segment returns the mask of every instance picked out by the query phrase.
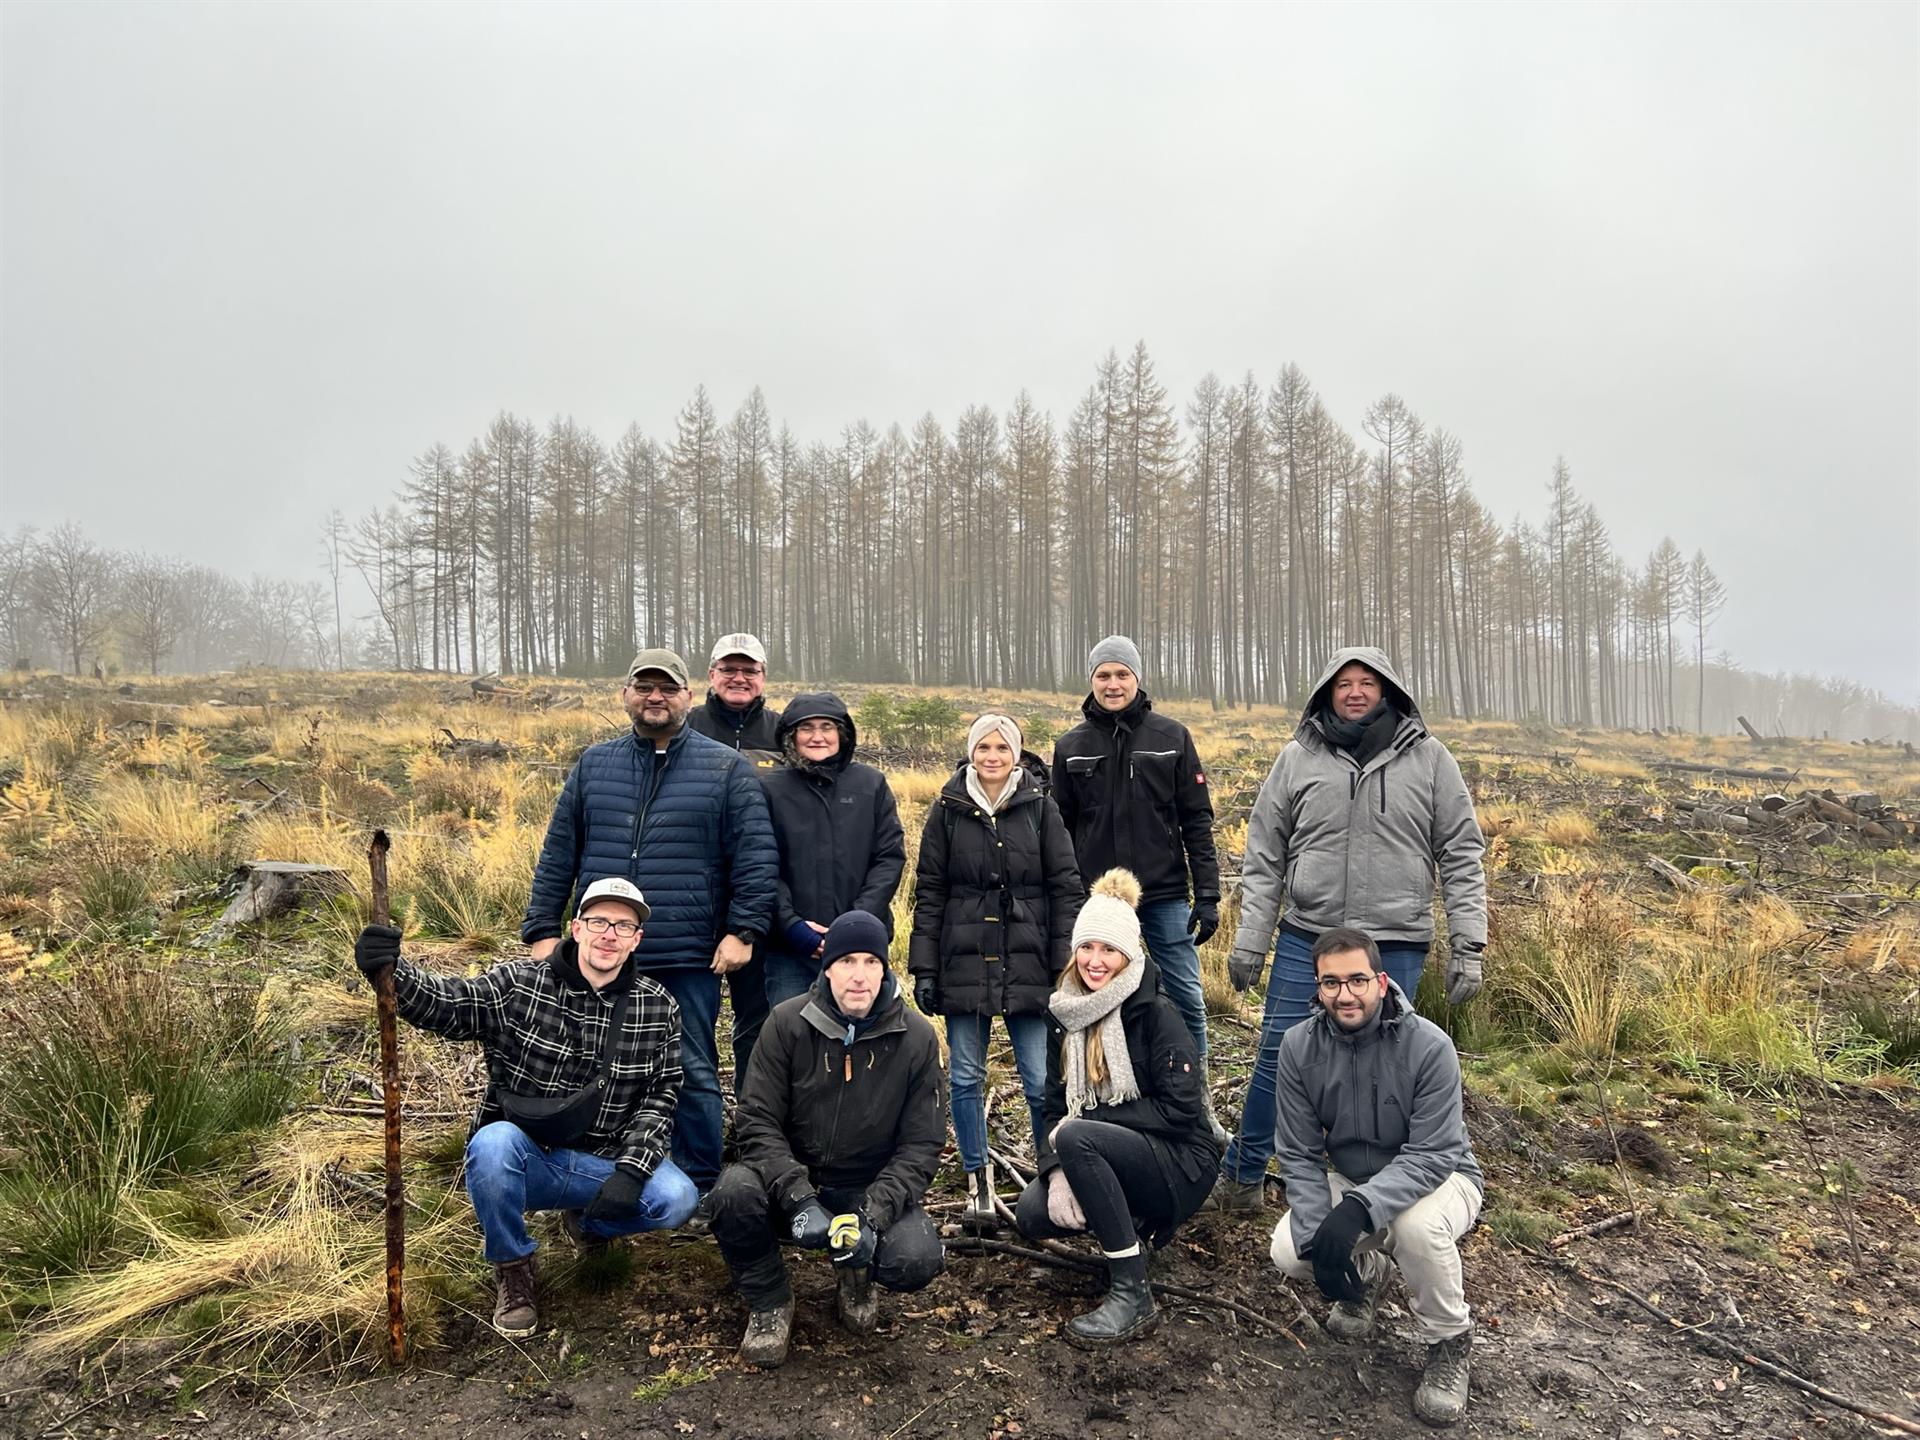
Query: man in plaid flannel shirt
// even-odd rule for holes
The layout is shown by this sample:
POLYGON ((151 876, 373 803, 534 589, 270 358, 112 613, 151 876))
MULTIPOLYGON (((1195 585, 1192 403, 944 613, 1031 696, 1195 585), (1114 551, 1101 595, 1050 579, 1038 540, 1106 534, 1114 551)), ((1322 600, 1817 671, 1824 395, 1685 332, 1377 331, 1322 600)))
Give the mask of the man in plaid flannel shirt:
POLYGON ((538 1320, 527 1212, 558 1209, 577 1244, 601 1245, 613 1236, 678 1227, 693 1214, 699 1199, 695 1185, 668 1157, 681 1078, 679 1010, 668 992, 629 963, 650 910, 640 891, 625 879, 606 878, 588 887, 567 937, 547 959, 506 961, 471 979, 435 975, 400 957, 400 931, 388 927, 366 926, 355 945, 355 962, 370 980, 392 965, 398 1014, 419 1029, 483 1045, 489 1080, 466 1151, 466 1183, 496 1276, 495 1330, 507 1338, 533 1334, 538 1320), (515 1107, 526 1126, 567 1122, 529 1117, 573 1097, 567 1112, 580 1132, 565 1143, 542 1145, 508 1114, 515 1107), (604 1045, 625 996, 620 1034, 604 1045))

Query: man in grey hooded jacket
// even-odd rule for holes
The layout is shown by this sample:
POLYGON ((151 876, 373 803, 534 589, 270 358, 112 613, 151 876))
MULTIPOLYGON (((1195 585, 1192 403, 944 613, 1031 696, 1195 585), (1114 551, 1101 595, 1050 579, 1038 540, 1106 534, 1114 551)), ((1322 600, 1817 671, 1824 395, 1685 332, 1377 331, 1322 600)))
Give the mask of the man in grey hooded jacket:
POLYGON ((1456 1242, 1475 1224, 1485 1185, 1464 1124, 1462 1076, 1453 1043, 1442 1029, 1414 1013, 1404 991, 1386 975, 1374 940, 1344 926, 1323 933, 1313 947, 1319 1011, 1287 1032, 1279 1050, 1277 1150, 1290 1209, 1273 1232, 1271 1252, 1276 1267, 1292 1278, 1314 1281, 1334 1304, 1326 1325, 1339 1340, 1361 1340, 1370 1333, 1391 1258, 1406 1286, 1415 1329, 1428 1348, 1426 1369, 1413 1401, 1416 1412, 1431 1424, 1451 1424, 1466 1410, 1472 1325, 1456 1242))
POLYGON ((1460 768, 1446 747, 1429 733, 1414 701, 1383 651, 1352 646, 1333 655, 1314 686, 1295 736, 1279 754, 1253 805, 1244 860, 1240 918, 1228 971, 1235 988, 1245 990, 1257 980, 1273 946, 1274 968, 1263 1015, 1260 1048, 1237 1135, 1226 1151, 1217 1202, 1224 1211, 1260 1209, 1267 1163, 1273 1152, 1275 1066, 1282 1035, 1314 1012, 1315 979, 1310 953, 1316 937, 1337 926, 1355 926, 1376 940, 1387 972, 1410 998, 1415 992, 1433 934, 1432 903, 1436 874, 1444 895, 1449 931, 1448 1000, 1459 1005, 1478 993, 1487 931, 1483 840, 1460 768))

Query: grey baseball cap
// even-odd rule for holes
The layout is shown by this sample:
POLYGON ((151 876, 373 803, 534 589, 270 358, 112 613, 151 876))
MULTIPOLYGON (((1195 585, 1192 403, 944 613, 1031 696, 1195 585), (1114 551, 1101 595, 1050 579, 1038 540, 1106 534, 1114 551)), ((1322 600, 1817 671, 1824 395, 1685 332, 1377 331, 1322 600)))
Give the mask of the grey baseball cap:
POLYGON ((628 677, 632 678, 647 670, 658 671, 667 675, 678 685, 685 687, 691 683, 686 662, 674 651, 661 647, 644 649, 636 654, 629 668, 628 677))
POLYGON ((767 664, 767 655, 764 646, 757 636, 746 632, 736 632, 721 636, 715 643, 710 654, 710 667, 728 656, 742 655, 763 666, 767 664))
POLYGON ((612 899, 628 906, 634 911, 638 921, 643 923, 650 917, 650 908, 641 891, 629 881, 620 877, 607 877, 592 883, 580 898, 576 914, 584 912, 590 905, 600 900, 612 899))

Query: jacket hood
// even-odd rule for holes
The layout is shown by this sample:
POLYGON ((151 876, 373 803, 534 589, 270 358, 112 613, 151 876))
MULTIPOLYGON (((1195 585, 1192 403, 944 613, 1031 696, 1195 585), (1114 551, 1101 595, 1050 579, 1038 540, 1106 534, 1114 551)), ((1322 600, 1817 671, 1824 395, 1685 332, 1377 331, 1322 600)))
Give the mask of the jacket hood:
POLYGON ((1416 1014, 1413 1004, 1399 985, 1389 975, 1387 992, 1372 1024, 1364 1031, 1351 1036, 1334 1022, 1331 1014, 1317 999, 1312 1002, 1314 1009, 1309 1021, 1334 1039, 1357 1039, 1369 1031, 1384 1039, 1389 1037, 1407 1018, 1416 1014))
MULTIPOLYGON (((904 1028, 904 1002, 897 977, 889 967, 883 977, 883 983, 864 1025, 859 1027, 856 1041, 904 1028)), ((807 994, 803 1015, 815 1029, 832 1038, 839 1039, 845 1036, 850 1023, 834 1000, 828 978, 823 969, 807 994)))
POLYGON ((1331 681, 1346 664, 1357 662, 1372 670, 1381 677, 1385 694, 1405 716, 1418 720, 1420 716, 1419 708, 1385 652, 1377 647, 1357 646, 1340 649, 1330 657, 1311 690, 1303 710, 1302 725, 1328 708, 1331 681))
MULTIPOLYGON (((580 970, 577 941, 569 933, 561 941, 547 961, 550 969, 562 986, 575 989, 591 989, 590 985, 580 970)), ((607 993, 616 994, 632 985, 635 972, 634 956, 638 953, 637 949, 629 956, 621 971, 605 986, 607 993)))
POLYGON ((775 728, 776 739, 783 750, 801 721, 811 719, 832 719, 842 732, 842 748, 832 763, 841 769, 854 758, 858 742, 857 727, 845 703, 832 692, 811 692, 798 695, 786 706, 775 728))

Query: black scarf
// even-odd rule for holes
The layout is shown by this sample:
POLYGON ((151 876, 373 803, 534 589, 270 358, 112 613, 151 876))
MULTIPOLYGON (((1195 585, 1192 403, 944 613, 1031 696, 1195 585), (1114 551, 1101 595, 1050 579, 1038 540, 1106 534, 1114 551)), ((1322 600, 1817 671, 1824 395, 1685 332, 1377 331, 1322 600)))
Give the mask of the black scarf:
POLYGON ((1392 704, 1384 697, 1371 711, 1356 721, 1337 717, 1329 707, 1321 716, 1319 722, 1321 731, 1332 744, 1349 753, 1356 765, 1362 769, 1390 743, 1397 730, 1402 717, 1392 704))

